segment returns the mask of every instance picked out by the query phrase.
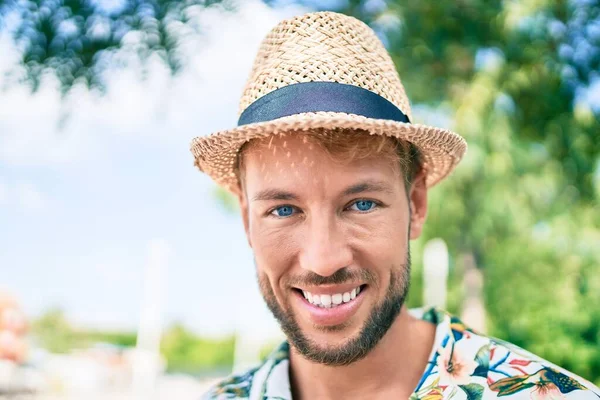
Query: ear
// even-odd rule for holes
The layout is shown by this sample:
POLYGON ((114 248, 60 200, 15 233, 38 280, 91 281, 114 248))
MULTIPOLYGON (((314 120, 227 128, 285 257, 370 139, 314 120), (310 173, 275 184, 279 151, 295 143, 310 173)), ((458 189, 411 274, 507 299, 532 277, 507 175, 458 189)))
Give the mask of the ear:
POLYGON ((427 214, 427 197, 426 174, 425 170, 421 169, 417 175, 416 175, 410 188, 409 197, 411 214, 410 239, 413 240, 419 238, 422 232, 423 226, 425 222, 427 214))
POLYGON ((249 246, 252 247, 251 241, 249 233, 249 216, 248 203, 247 198, 242 189, 237 192, 237 196, 240 208, 242 218, 245 232, 249 246))

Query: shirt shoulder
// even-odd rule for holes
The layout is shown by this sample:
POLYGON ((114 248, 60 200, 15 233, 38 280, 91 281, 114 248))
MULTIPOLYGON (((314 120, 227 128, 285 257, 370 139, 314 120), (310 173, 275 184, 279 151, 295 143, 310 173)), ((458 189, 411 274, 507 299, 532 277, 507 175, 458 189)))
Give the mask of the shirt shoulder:
POLYGON ((255 375, 260 368, 261 367, 257 367, 240 374, 234 374, 213 385, 201 398, 201 400, 244 399, 250 399, 250 392, 255 375))
POLYGON ((487 377, 489 388, 499 396, 515 396, 519 393, 527 393, 532 398, 600 399, 600 389, 587 380, 511 343, 495 338, 490 338, 490 347, 488 373, 487 377))
POLYGON ((291 398, 289 386, 288 372, 289 354, 289 344, 285 341, 273 351, 265 360, 262 364, 243 373, 239 374, 234 374, 212 386, 201 398, 203 400, 241 400, 271 398, 275 399, 284 398, 291 398))
POLYGON ((430 309, 422 313, 420 317, 437 325, 435 343, 426 372, 411 399, 433 398, 440 399, 491 399, 495 398, 522 399, 559 399, 600 400, 600 390, 593 384, 585 379, 511 343, 485 335, 466 326, 459 318, 439 309, 430 309))

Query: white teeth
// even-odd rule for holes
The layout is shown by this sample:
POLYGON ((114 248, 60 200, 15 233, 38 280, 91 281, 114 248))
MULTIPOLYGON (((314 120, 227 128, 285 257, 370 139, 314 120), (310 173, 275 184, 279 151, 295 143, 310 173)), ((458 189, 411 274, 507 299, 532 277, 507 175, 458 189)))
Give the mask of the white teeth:
POLYGON ((330 306, 332 302, 331 296, 326 294, 324 295, 320 295, 321 303, 322 304, 326 306, 330 306))
POLYGON ((358 287, 349 292, 333 294, 334 295, 323 294, 319 295, 315 294, 314 295, 307 291, 302 291, 303 295, 311 304, 319 306, 323 308, 332 308, 351 301, 360 293, 360 287, 358 287))
POLYGON ((320 297, 319 295, 316 295, 312 296, 312 304, 316 305, 320 305, 321 304, 320 297))
POLYGON ((337 305, 341 304, 343 299, 343 295, 341 294, 336 294, 331 296, 332 302, 333 304, 337 305))

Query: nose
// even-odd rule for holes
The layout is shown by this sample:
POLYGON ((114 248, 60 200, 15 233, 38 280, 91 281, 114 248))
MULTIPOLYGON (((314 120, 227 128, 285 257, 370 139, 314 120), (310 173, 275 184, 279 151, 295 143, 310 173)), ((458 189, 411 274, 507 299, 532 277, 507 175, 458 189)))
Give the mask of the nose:
POLYGON ((340 269, 352 265, 353 257, 352 251, 349 245, 341 222, 337 221, 335 216, 327 217, 323 216, 321 217, 310 218, 304 223, 308 224, 305 242, 300 253, 299 260, 300 265, 303 269, 311 271, 321 276, 330 276, 340 269))

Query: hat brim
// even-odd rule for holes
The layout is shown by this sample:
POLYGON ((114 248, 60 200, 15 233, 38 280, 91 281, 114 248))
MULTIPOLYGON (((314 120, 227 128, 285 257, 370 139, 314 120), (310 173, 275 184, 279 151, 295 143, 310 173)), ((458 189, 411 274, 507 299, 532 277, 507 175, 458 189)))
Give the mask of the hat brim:
POLYGON ((238 152, 243 144, 253 139, 264 138, 276 134, 307 131, 320 128, 327 129, 360 129, 374 135, 384 135, 404 140, 413 143, 420 151, 427 174, 426 183, 428 187, 432 187, 450 174, 460 161, 467 149, 466 141, 458 134, 446 129, 424 125, 369 118, 359 115, 336 112, 312 112, 292 115, 268 121, 243 125, 232 129, 194 138, 191 143, 191 151, 195 159, 195 165, 209 176, 218 184, 236 194, 239 190, 239 184, 235 170, 238 152))

